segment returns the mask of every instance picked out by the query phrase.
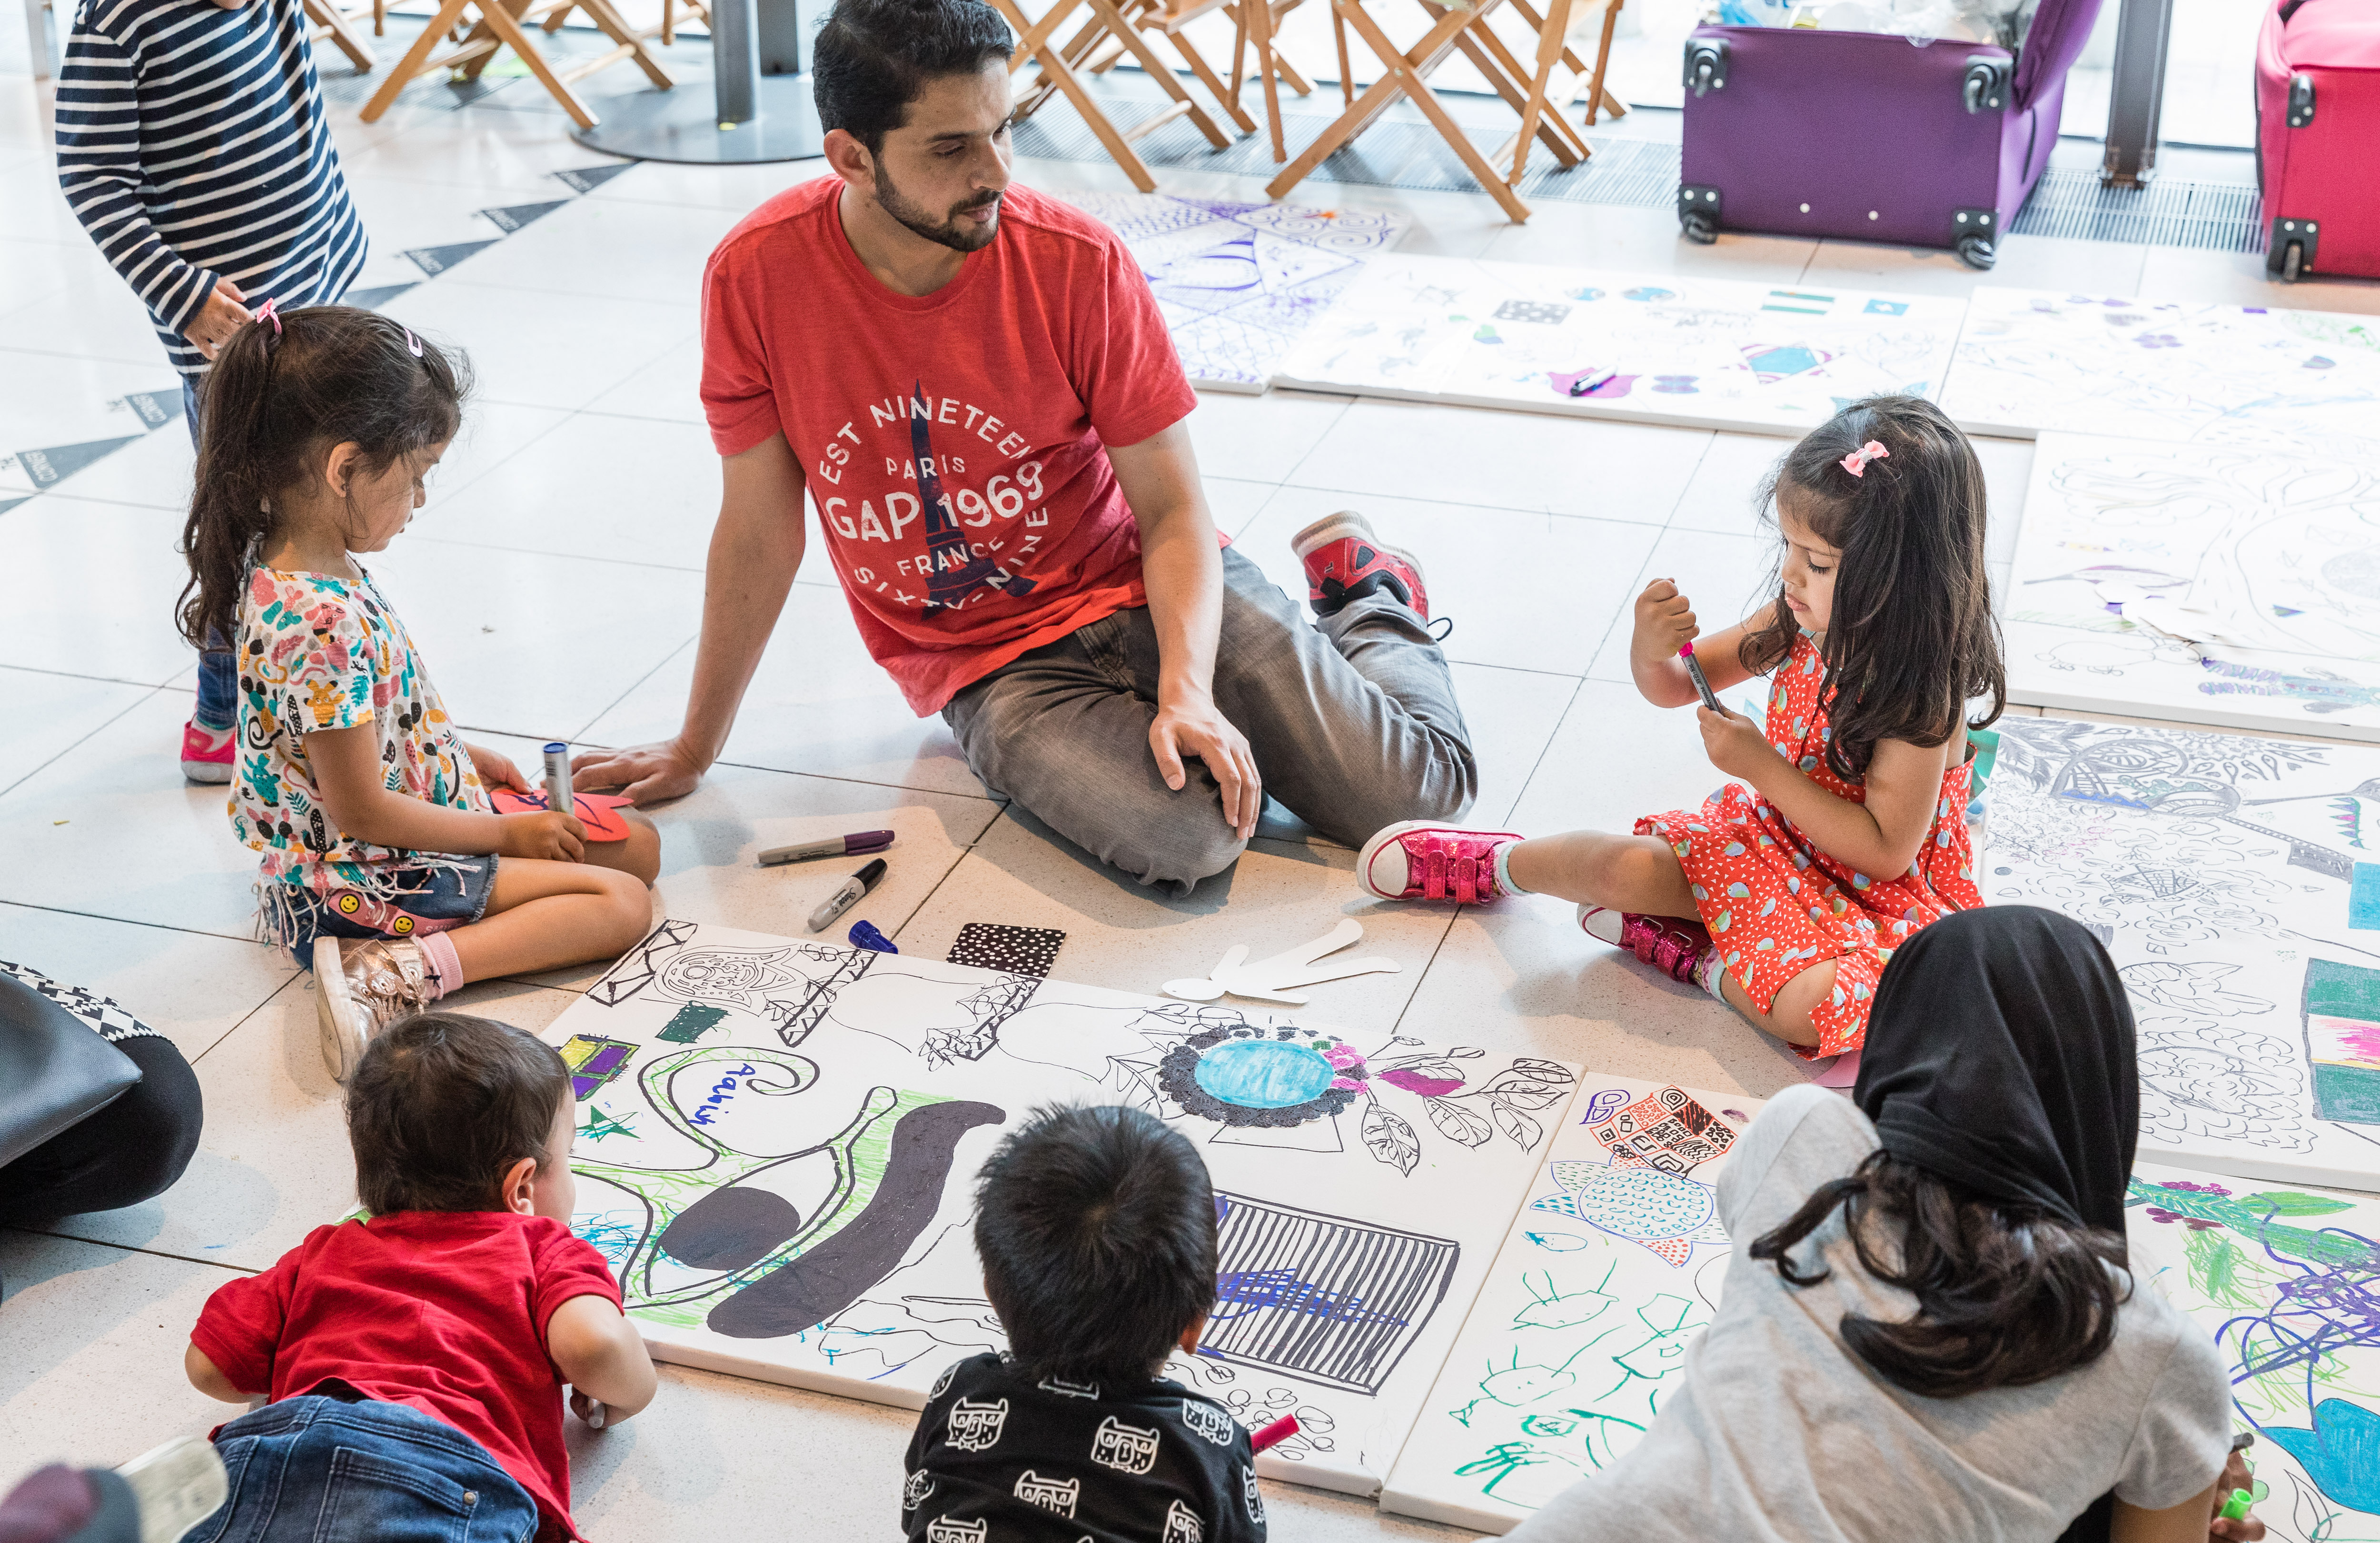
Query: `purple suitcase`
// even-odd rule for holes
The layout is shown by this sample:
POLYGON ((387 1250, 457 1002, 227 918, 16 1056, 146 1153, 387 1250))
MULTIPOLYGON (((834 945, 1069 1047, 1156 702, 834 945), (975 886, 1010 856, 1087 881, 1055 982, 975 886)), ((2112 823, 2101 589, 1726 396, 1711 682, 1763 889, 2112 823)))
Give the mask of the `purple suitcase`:
POLYGON ((1951 248, 1973 267, 1989 269, 1998 241, 2035 185, 2056 143, 2066 73, 2086 42, 2101 0, 2042 0, 2020 55, 1997 46, 1943 40, 1918 46, 1900 35, 1752 26, 1701 25, 1687 40, 1680 216, 1687 237, 1708 243, 1720 229, 1951 248))

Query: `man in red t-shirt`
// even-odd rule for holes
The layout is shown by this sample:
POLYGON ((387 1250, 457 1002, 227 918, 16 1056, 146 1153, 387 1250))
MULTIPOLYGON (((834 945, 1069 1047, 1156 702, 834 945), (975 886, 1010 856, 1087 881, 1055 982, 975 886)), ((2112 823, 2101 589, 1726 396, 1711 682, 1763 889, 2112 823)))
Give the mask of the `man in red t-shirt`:
POLYGON ((1010 30, 982 0, 841 0, 816 38, 813 76, 832 175, 772 198, 721 242, 704 275, 702 396, 725 471, 691 699, 675 739, 581 759, 581 787, 623 786, 640 803, 686 793, 718 756, 804 553, 806 492, 864 640, 918 713, 941 712, 978 777, 1104 861, 1180 893, 1231 864, 1254 831, 1267 788, 1323 833, 1354 844, 1396 820, 1452 817, 1470 803, 1477 775, 1415 563, 1351 513, 1330 516, 1297 536, 1320 629, 1218 536, 1206 506, 1185 419, 1196 405, 1145 277, 1116 235, 1071 207, 1009 185, 1010 30))

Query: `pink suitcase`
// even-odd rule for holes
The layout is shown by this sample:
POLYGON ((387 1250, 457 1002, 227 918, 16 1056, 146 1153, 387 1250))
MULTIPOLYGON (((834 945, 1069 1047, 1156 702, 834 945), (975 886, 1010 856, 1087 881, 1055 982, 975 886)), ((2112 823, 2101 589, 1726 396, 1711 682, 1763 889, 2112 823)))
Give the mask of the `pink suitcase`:
POLYGON ((2380 6, 2368 0, 2278 0, 2263 23, 2257 59, 2258 164, 2269 273, 2288 283, 2307 273, 2380 277, 2380 6))

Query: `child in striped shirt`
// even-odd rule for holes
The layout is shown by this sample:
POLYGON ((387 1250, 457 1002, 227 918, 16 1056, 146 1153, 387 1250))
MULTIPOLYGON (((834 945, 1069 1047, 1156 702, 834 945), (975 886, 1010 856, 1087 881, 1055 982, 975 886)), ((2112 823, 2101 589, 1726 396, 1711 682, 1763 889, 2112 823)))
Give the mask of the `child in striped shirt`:
MULTIPOLYGON (((282 310, 338 302, 364 263, 367 246, 325 119, 302 0, 81 0, 55 97, 59 176, 67 202, 105 258, 144 304, 183 383, 186 420, 196 442, 198 384, 223 343, 251 319, 248 300, 276 299, 282 310)), ((181 747, 184 774, 196 782, 226 783, 233 777, 237 678, 227 644, 202 649, 196 707, 181 747)))

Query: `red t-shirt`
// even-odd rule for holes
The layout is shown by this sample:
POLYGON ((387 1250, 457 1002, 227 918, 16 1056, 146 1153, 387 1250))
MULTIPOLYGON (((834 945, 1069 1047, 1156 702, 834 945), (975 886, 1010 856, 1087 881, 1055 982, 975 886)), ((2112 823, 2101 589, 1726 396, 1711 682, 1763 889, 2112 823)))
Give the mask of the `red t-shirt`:
POLYGON ((212 1294, 192 1333, 192 1343, 241 1391, 267 1391, 273 1401, 307 1393, 328 1379, 341 1379, 371 1398, 412 1406, 470 1436, 530 1493, 540 1513, 540 1537, 573 1537, 560 1374, 546 1352, 545 1330, 552 1313, 569 1299, 594 1294, 619 1305, 619 1292, 601 1255, 555 1220, 507 1212, 408 1212, 319 1227, 263 1274, 232 1281, 212 1294))
POLYGON ((960 688, 1019 655, 1119 610, 1144 604, 1137 529, 1103 448, 1139 443, 1184 418, 1196 405, 1143 273, 1115 233, 1075 209, 1012 185, 992 243, 965 258, 958 277, 929 297, 903 297, 879 283, 852 250, 838 216, 840 179, 830 176, 786 190, 746 218, 711 254, 704 279, 702 395, 717 450, 733 456, 783 431, 802 465, 832 560, 866 644, 920 716, 939 711, 960 688))

